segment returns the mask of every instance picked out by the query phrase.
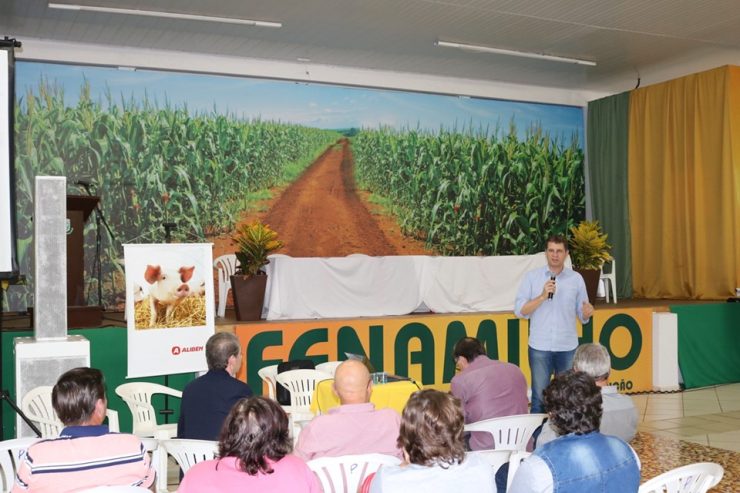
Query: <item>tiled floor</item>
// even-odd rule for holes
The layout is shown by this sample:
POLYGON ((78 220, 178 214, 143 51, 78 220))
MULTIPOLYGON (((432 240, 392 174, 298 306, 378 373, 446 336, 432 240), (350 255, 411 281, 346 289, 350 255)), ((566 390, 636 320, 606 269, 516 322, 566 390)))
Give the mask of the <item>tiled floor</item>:
POLYGON ((640 413, 641 421, 638 435, 632 444, 640 456, 643 463, 643 481, 669 469, 694 462, 705 461, 719 462, 725 469, 725 474, 720 484, 712 492, 740 492, 740 383, 667 394, 645 394, 631 396, 640 413))
POLYGON ((661 437, 676 438, 690 442, 740 452, 740 384, 727 385, 668 394, 647 394, 631 396, 641 413, 641 423, 638 429, 661 437))

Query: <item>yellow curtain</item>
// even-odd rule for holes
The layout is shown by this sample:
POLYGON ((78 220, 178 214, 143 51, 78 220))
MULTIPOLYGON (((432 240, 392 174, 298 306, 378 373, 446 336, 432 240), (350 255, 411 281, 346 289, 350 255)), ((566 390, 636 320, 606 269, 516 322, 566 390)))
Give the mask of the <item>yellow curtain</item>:
POLYGON ((731 65, 632 91, 630 100, 628 170, 630 220, 632 235, 633 288, 635 297, 664 298, 722 299, 734 295, 735 287, 740 286, 740 68, 731 65))

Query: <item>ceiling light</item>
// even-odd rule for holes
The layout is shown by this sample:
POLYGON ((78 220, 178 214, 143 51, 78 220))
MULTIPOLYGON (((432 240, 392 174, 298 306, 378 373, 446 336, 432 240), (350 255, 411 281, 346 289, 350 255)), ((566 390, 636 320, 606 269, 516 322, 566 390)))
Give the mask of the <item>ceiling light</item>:
POLYGON ((247 25, 264 27, 281 28, 283 23, 238 18, 222 17, 179 13, 147 10, 121 8, 86 5, 80 5, 49 2, 48 7, 54 9, 80 11, 101 12, 105 13, 131 15, 178 19, 183 20, 190 20, 247 25))
POLYGON ((439 40, 435 42, 436 46, 455 48, 468 51, 490 53, 546 60, 567 63, 591 66, 596 66, 596 62, 588 60, 535 53, 512 50, 476 45, 460 43, 439 40))

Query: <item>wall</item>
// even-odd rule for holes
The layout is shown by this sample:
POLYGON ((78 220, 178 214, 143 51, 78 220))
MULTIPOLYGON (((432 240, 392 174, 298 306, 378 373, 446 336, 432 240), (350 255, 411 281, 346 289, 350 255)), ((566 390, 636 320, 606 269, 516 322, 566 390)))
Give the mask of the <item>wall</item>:
POLYGON ((23 39, 23 49, 16 52, 17 60, 30 60, 118 66, 123 69, 144 68, 228 75, 263 77, 291 80, 316 82, 461 95, 580 106, 584 106, 590 100, 605 97, 608 93, 593 91, 571 90, 458 78, 440 77, 427 75, 312 64, 282 62, 256 59, 155 50, 122 48, 30 39, 23 39))

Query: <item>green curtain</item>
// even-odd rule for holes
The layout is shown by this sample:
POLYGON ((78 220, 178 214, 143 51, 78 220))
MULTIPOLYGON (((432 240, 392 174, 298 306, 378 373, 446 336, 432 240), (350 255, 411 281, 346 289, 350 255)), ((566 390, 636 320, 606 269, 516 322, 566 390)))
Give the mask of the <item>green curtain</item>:
POLYGON ((613 248, 612 255, 616 261, 617 292, 620 297, 630 298, 632 294, 632 269, 630 228, 629 224, 627 167, 628 163, 628 127, 630 96, 629 91, 616 95, 589 102, 587 118, 587 145, 588 167, 593 217, 599 221, 613 248))
POLYGON ((740 326, 740 303, 714 304, 670 306, 670 310, 678 315, 678 361, 686 389, 728 383, 740 382, 740 347, 738 343, 737 330, 740 326))

